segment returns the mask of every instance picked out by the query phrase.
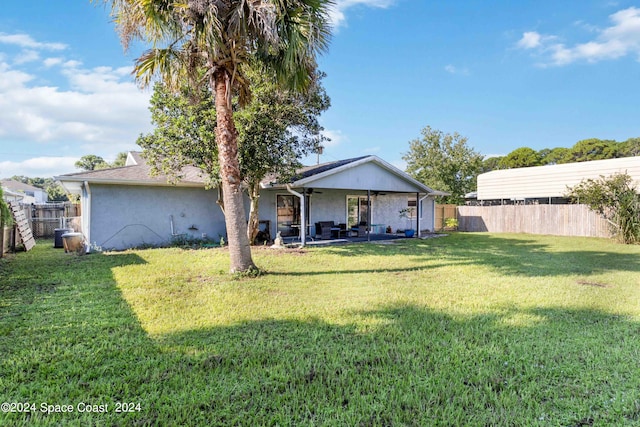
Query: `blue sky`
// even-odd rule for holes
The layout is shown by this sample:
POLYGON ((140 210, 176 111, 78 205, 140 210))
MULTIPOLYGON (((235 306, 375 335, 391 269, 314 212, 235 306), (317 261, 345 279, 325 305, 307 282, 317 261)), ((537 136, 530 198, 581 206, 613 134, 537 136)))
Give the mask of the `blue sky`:
MULTIPOLYGON (((570 147, 579 140, 593 137, 620 141, 640 136, 640 3, 629 1, 586 0, 574 1, 516 1, 338 0, 332 15, 335 28, 329 52, 319 59, 320 68, 327 74, 324 84, 333 104, 320 120, 332 140, 326 148, 322 161, 373 154, 403 168, 402 155, 425 126, 466 136, 471 146, 484 155, 502 155, 524 145, 534 148, 570 147)), ((65 2, 64 7, 49 0, 7 2, 0 16, 0 177, 19 175, 46 177, 75 171, 74 162, 85 154, 98 154, 110 162, 118 152, 138 149, 134 142, 139 134, 151 130, 148 108, 149 90, 139 90, 129 73, 140 48, 124 53, 105 7, 81 0, 65 2)))

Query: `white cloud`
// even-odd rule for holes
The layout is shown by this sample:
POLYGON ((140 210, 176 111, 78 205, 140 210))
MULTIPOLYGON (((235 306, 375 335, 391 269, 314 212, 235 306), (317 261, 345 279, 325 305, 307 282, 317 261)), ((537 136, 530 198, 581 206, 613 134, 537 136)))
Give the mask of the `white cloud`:
POLYGON ((466 68, 460 68, 455 66, 451 64, 449 64, 444 67, 444 70, 451 74, 464 75, 468 75, 470 71, 466 68))
POLYGON ((540 65, 547 66, 551 65, 562 66, 578 61, 586 61, 592 63, 604 60, 617 59, 629 55, 636 55, 640 62, 640 8, 632 7, 619 11, 609 16, 612 25, 602 30, 598 30, 596 39, 571 46, 557 42, 557 37, 539 34, 535 32, 526 32, 517 44, 518 49, 535 49, 537 53, 549 58, 540 65))
POLYGON ((33 50, 23 50, 20 54, 15 57, 13 63, 17 65, 18 65, 39 60, 40 56, 39 53, 33 50))
POLYGON ((330 147, 334 147, 350 140, 346 135, 344 135, 342 131, 338 130, 325 130, 321 131, 322 135, 330 139, 330 141, 325 141, 323 144, 325 148, 330 147))
POLYGON ((49 68, 56 65, 60 65, 63 61, 63 58, 55 57, 51 57, 53 58, 46 58, 43 62, 43 63, 45 66, 45 67, 49 68))
POLYGON ((24 48, 15 54, 0 51, 0 146, 9 150, 2 157, 11 161, 0 162, 0 176, 22 175, 33 176, 50 176, 75 171, 74 162, 84 154, 96 154, 106 158, 114 158, 117 152, 136 149, 135 141, 140 133, 148 132, 151 128, 149 106, 150 91, 141 92, 130 75, 132 67, 86 67, 80 62, 59 56, 46 58, 39 62, 40 67, 33 67, 33 61, 40 60, 37 49, 61 50, 64 45, 53 43, 38 43, 26 35, 10 36, 0 33, 0 43, 11 43, 24 48), (57 157, 36 157, 26 160, 8 159, 5 155, 18 156, 18 152, 57 154, 57 157))
POLYGON ((525 32, 522 38, 518 41, 517 46, 523 49, 531 49, 539 47, 541 44, 542 37, 539 33, 535 32, 525 32))
POLYGON ((65 50, 67 47, 67 45, 60 43, 53 43, 39 42, 35 40, 30 36, 25 34, 12 34, 0 33, 0 43, 6 44, 15 45, 19 47, 32 49, 51 50, 65 50))
POLYGON ((333 28, 338 28, 346 25, 346 13, 347 9, 357 6, 361 6, 377 8, 387 8, 391 6, 395 3, 395 0, 337 0, 330 12, 330 21, 333 28))
POLYGON ((33 177, 49 177, 77 171, 74 165, 80 157, 35 157, 20 162, 4 161, 0 162, 0 177, 4 178, 8 178, 15 175, 21 175, 33 177))
POLYGON ((69 83, 69 90, 33 83, 37 77, 11 68, 5 63, 0 63, 0 108, 3 112, 2 123, 2 138, 6 140, 47 142, 74 141, 78 143, 92 143, 96 149, 105 148, 114 144, 133 143, 141 132, 147 131, 150 127, 150 122, 148 109, 149 93, 139 91, 134 82, 129 79, 123 79, 121 70, 102 67, 94 69, 64 69, 62 73, 69 83))

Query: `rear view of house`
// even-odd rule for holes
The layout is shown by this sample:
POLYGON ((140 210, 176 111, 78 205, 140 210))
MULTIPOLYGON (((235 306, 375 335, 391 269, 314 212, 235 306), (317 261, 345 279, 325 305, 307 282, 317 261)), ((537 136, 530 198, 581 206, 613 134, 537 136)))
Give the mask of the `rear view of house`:
MULTIPOLYGON (((428 187, 376 156, 366 156, 321 164, 300 169, 294 179, 288 182, 281 182, 275 177, 269 177, 262 181, 259 202, 260 220, 266 233, 273 239, 279 231, 283 237, 297 236, 303 243, 307 237, 317 235, 316 223, 329 222, 349 228, 360 227, 368 233, 385 233, 389 228, 393 230, 408 228, 433 231, 435 202, 434 197, 444 194, 428 187), (400 211, 408 208, 412 214, 407 217, 400 217, 400 211)), ((210 238, 216 240, 226 236, 224 215, 217 203, 218 189, 205 189, 205 180, 200 170, 191 166, 182 171, 183 178, 176 184, 170 184, 165 176, 151 176, 151 168, 137 152, 130 152, 124 167, 67 174, 56 177, 68 192, 80 195, 82 207, 82 230, 88 243, 107 249, 123 249, 144 245, 164 245, 177 238, 210 238)), ((246 197, 245 206, 248 213, 249 201, 246 197)))

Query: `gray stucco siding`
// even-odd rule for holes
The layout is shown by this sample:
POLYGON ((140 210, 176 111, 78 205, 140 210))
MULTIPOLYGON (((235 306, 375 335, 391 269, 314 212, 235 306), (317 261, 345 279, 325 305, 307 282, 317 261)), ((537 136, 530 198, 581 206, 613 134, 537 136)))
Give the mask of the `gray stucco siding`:
POLYGON ((173 232, 177 235, 184 235, 194 238, 201 238, 203 233, 214 239, 226 235, 224 217, 220 208, 216 203, 217 193, 213 190, 185 187, 104 185, 92 184, 91 189, 91 224, 90 243, 96 244, 104 249, 124 249, 147 244, 154 245, 166 244, 172 240, 171 218, 173 218, 173 232))
POLYGON ((397 175, 372 163, 366 163, 325 177, 316 179, 308 183, 308 187, 360 190, 368 190, 404 192, 415 192, 417 187, 401 178, 397 175))

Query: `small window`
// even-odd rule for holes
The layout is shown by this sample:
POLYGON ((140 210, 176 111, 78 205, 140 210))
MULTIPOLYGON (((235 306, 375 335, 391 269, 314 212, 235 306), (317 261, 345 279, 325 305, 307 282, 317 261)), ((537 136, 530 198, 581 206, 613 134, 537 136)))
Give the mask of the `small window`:
MULTIPOLYGON (((412 210, 409 213, 409 214, 408 218, 415 219, 418 213, 417 208, 416 210, 417 202, 415 198, 411 199, 410 197, 407 202, 407 207, 412 210)), ((420 201, 420 213, 422 213, 423 209, 423 201, 420 201)))

